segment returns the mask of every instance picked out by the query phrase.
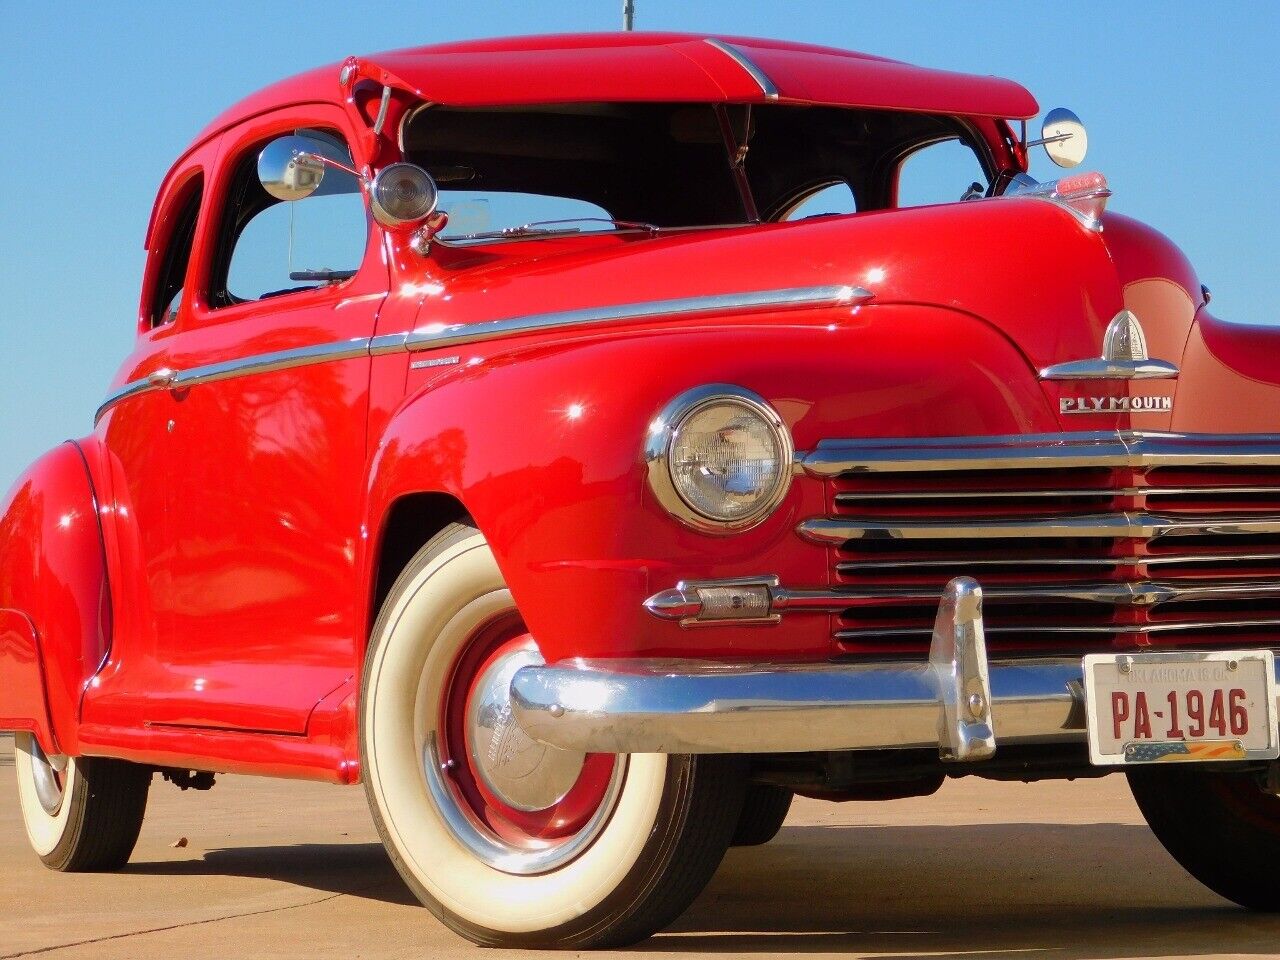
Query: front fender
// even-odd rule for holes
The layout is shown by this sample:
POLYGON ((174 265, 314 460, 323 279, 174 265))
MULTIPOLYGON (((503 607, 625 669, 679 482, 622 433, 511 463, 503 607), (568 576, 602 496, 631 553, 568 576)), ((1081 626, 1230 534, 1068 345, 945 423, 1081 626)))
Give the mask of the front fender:
POLYGON ((643 609, 643 599, 681 580, 775 574, 791 587, 824 587, 830 582, 827 552, 801 542, 793 531, 801 519, 826 513, 824 484, 798 476, 778 510, 755 529, 730 536, 705 535, 669 517, 648 489, 643 449, 648 427, 671 398, 700 383, 725 382, 752 389, 776 407, 802 451, 828 437, 929 436, 1052 431, 1057 423, 1026 359, 1002 333, 975 317, 941 308, 887 305, 790 315, 785 322, 701 324, 595 336, 496 350, 433 375, 391 420, 377 451, 369 495, 369 530, 376 530, 398 497, 434 490, 456 496, 486 534, 523 616, 549 661, 572 656, 760 656, 762 643, 773 657, 826 657, 832 648, 826 616, 793 617, 784 628, 719 627, 690 630, 654 618, 643 609))
POLYGON ((49 452, 18 478, 0 513, 0 728, 34 731, 46 750, 76 754, 80 696, 107 653, 111 628, 111 609, 96 496, 82 452, 74 442, 67 442, 49 452))

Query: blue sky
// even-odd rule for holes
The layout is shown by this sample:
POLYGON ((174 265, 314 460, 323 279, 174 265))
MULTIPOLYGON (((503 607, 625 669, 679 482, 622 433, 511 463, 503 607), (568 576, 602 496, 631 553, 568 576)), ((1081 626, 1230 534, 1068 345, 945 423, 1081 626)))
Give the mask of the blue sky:
MULTIPOLYGON (((209 119, 233 101, 278 78, 353 54, 431 42, 504 34, 617 29, 621 0, 438 3, 367 0, 185 4, 137 1, 124 4, 12 3, 5 12, 6 32, 0 43, 8 81, 2 107, 6 130, 0 210, 0 340, 4 358, 0 389, 0 489, 52 443, 90 432, 92 413, 131 341, 143 257, 141 242, 155 188, 172 160, 209 119)), ((1280 318, 1276 246, 1280 199, 1274 172, 1280 153, 1280 3, 1072 2, 987 5, 939 0, 911 2, 707 0, 637 0, 637 27, 768 36, 837 45, 947 69, 1009 76, 1030 88, 1044 108, 1068 105, 1086 121, 1091 139, 1087 167, 1105 172, 1115 191, 1111 207, 1144 220, 1177 239, 1213 290, 1219 316, 1268 323, 1280 318)), ((1040 155, 1031 172, 1046 180, 1056 171, 1040 155)))

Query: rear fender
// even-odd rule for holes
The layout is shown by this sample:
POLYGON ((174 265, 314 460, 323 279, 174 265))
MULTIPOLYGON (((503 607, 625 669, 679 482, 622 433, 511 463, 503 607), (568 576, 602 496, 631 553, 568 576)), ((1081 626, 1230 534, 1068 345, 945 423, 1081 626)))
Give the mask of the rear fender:
POLYGON ((81 695, 108 653, 112 618, 97 500, 84 456, 78 444, 68 441, 43 456, 17 480, 0 513, 0 728, 35 731, 46 749, 77 754, 81 695))
POLYGON ((0 692, 0 729, 33 733, 46 754, 62 752, 53 736, 49 715, 42 657, 35 629, 28 617, 19 610, 0 610, 0 692))

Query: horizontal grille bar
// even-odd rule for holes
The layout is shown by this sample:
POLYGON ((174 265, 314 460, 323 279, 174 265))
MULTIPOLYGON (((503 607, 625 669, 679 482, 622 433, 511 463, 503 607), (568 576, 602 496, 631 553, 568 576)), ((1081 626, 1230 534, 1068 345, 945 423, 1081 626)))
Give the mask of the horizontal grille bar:
POLYGON ((1280 533, 1280 518, 1214 518, 1193 519, 1138 512, 1112 513, 1019 520, 985 519, 966 522, 962 519, 942 521, 868 521, 820 518, 803 521, 797 528, 801 536, 816 543, 839 544, 861 540, 939 540, 1008 539, 1064 537, 1081 538, 1132 538, 1153 539, 1170 536, 1216 535, 1223 536, 1280 533))
MULTIPOLYGON (((991 601, 1008 600, 1028 601, 1081 600, 1113 605, 1149 607, 1169 601, 1266 599, 1280 596, 1280 582, 1165 583, 1154 581, 1087 584, 1048 584, 1019 587, 988 587, 983 590, 984 598, 991 601)), ((833 599, 853 602, 919 600, 936 604, 939 594, 937 589, 880 587, 871 589, 841 590, 830 595, 833 599)))
MULTIPOLYGON (((1223 631, 1258 628, 1280 628, 1280 617, 1248 620, 1209 620, 1130 624, 1086 625, 1067 625, 1039 624, 1027 626, 1000 626, 988 622, 984 624, 984 634, 1124 634, 1171 633, 1187 631, 1223 631)), ((933 627, 869 627, 838 630, 834 636, 839 641, 931 637, 933 627)))
POLYGON ((987 629, 992 649, 1028 655, 1051 648, 1076 652, 1155 646, 1255 645, 1280 636, 1280 435, 1204 435, 1121 431, 985 437, 826 440, 797 458, 798 472, 826 480, 830 512, 800 521, 796 534, 828 549, 834 600, 796 596, 794 606, 832 611, 834 640, 847 654, 918 653, 928 649, 938 597, 949 579, 967 574, 981 581, 988 606, 987 629))
POLYGON ((1057 489, 1016 489, 984 491, 902 491, 842 492, 835 495, 836 502, 840 504, 887 500, 988 500, 1034 498, 1098 498, 1122 496, 1129 497, 1156 495, 1215 495, 1280 494, 1280 486, 1241 486, 1175 487, 1143 486, 1145 487, 1057 489))
POLYGON ((816 448, 797 457, 799 469, 814 477, 829 478, 847 474, 1097 467, 1116 468, 1171 467, 1217 467, 1226 469, 1261 466, 1280 466, 1280 435, 1189 435, 1137 432, 1121 432, 881 440, 823 440, 816 448))
POLYGON ((1043 566, 1117 566, 1199 564, 1231 562, 1256 563, 1280 561, 1280 553, 1236 554, 1204 554, 1060 558, 1032 557, 972 558, 951 556, 925 559, 848 561, 839 562, 836 567, 839 573, 846 574, 872 570, 1005 567, 1012 566, 1036 567, 1043 566))

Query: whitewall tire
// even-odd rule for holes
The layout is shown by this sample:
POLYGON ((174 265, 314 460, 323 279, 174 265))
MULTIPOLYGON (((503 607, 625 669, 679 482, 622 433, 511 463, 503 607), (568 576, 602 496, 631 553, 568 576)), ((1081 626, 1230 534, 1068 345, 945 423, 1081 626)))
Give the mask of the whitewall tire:
POLYGON ((135 846, 144 817, 151 776, 150 769, 118 760, 47 756, 32 735, 20 733, 15 736, 15 766, 23 820, 31 847, 47 867, 64 872, 95 872, 115 870, 126 864, 135 846))
POLYGON ((361 713, 362 771, 374 819, 393 862, 419 899, 453 929, 479 944, 583 948, 624 945, 644 938, 677 917, 707 883, 732 839, 745 789, 741 763, 732 757, 574 755, 528 739, 510 717, 509 676, 526 663, 541 662, 484 537, 472 527, 454 524, 427 544, 396 581, 375 625, 365 667, 361 713))

